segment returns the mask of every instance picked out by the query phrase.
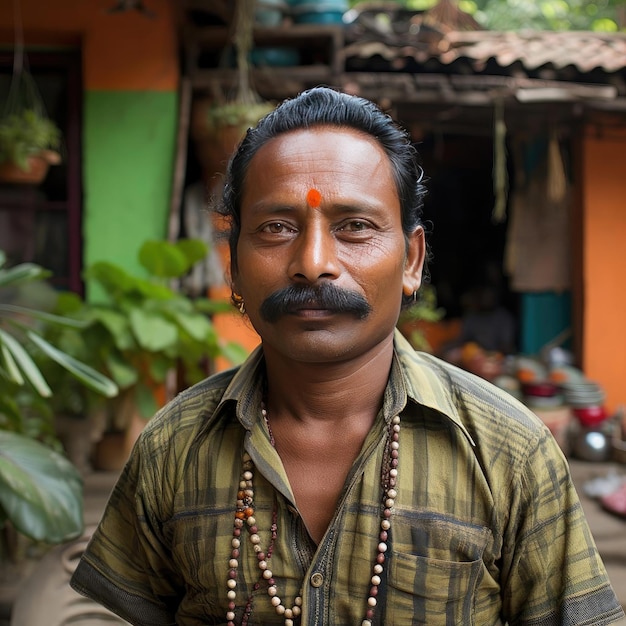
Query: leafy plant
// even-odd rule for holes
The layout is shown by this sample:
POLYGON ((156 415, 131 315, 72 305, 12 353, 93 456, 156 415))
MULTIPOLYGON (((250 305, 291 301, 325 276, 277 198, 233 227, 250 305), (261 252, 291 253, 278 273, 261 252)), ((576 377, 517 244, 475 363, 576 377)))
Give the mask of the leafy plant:
POLYGON ((47 159, 51 164, 58 163, 60 157, 56 151, 59 149, 61 141, 61 133, 57 126, 48 118, 41 115, 32 109, 24 109, 16 113, 9 114, 0 120, 0 163, 7 162, 12 162, 23 170, 28 170, 28 159, 33 156, 40 155, 47 159))
POLYGON ((138 408, 143 417, 148 418, 158 409, 155 390, 165 382, 169 373, 177 372, 184 385, 192 384, 207 375, 202 363, 221 355, 238 364, 247 356, 238 344, 221 344, 210 318, 210 314, 231 309, 229 304, 204 298, 190 298, 176 290, 175 281, 185 275, 195 263, 207 255, 207 247, 202 241, 191 239, 171 243, 167 241, 147 241, 140 247, 139 260, 149 277, 134 276, 112 262, 97 262, 86 269, 85 277, 100 287, 103 294, 102 302, 83 302, 74 294, 64 294, 59 300, 59 312, 83 322, 87 326, 79 332, 65 327, 56 338, 57 344, 112 378, 122 391, 111 408, 112 427, 124 430, 130 416, 124 413, 123 407, 138 408))
POLYGON ((206 124, 207 132, 214 133, 220 128, 226 126, 234 127, 240 129, 242 136, 248 128, 254 125, 265 115, 274 109, 274 105, 266 102, 247 104, 235 102, 225 102, 218 104, 215 103, 208 108, 206 115, 206 124))
POLYGON ((42 287, 49 273, 38 265, 26 263, 6 268, 6 255, 0 250, 0 528, 4 528, 7 522, 24 535, 34 540, 57 544, 82 532, 82 481, 77 470, 54 446, 55 440, 52 430, 44 428, 47 403, 53 392, 35 359, 44 357, 96 392, 108 397, 116 396, 118 389, 113 382, 98 372, 67 354, 45 339, 42 334, 47 326, 54 325, 78 330, 86 326, 83 322, 54 315, 44 310, 20 305, 20 299, 29 287, 42 287))

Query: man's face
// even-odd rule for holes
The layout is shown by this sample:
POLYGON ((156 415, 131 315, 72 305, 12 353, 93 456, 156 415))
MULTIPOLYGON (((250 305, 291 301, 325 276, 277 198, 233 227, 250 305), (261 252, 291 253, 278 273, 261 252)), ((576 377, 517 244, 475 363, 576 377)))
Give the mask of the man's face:
POLYGON ((250 320, 262 339, 264 348, 299 362, 336 362, 361 356, 390 338, 398 318, 402 293, 410 294, 419 287, 424 254, 423 230, 419 229, 406 242, 401 225, 401 210, 389 160, 375 140, 354 130, 331 127, 317 127, 283 134, 265 144, 253 157, 246 177, 241 206, 241 229, 237 249, 238 266, 234 278, 235 291, 243 297, 250 320))

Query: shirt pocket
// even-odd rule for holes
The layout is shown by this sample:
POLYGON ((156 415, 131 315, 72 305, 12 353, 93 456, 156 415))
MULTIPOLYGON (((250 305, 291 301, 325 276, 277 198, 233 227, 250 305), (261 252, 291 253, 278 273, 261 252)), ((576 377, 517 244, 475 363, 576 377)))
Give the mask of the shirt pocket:
POLYGON ((437 519, 421 519, 408 525, 403 523, 394 525, 395 537, 388 556, 388 584, 385 615, 387 624, 442 626, 471 626, 475 624, 475 607, 478 588, 484 573, 483 555, 491 537, 490 531, 484 527, 463 524, 437 516, 437 519))
POLYGON ((475 592, 482 570, 482 560, 467 562, 451 562, 399 553, 391 551, 389 562, 388 590, 386 604, 386 624, 442 626, 470 626, 474 624, 474 614, 475 592))

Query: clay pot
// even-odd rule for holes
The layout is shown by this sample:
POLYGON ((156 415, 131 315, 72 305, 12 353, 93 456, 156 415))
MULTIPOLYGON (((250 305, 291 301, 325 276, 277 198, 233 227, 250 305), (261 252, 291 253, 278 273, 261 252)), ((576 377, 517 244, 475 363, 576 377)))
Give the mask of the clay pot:
POLYGON ((60 155, 54 151, 46 150, 28 158, 28 168, 24 170, 16 164, 10 161, 6 161, 0 164, 0 181, 5 183, 38 185, 43 182, 48 172, 49 166, 60 163, 60 155))

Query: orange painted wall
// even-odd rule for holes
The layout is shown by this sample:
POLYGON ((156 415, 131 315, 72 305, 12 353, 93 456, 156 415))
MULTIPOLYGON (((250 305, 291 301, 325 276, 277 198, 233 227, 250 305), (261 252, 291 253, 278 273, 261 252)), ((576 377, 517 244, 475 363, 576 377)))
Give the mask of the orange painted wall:
POLYGON ((588 377, 600 383, 607 393, 607 407, 613 412, 620 405, 626 406, 626 161, 626 129, 588 127, 584 141, 583 244, 584 315, 583 324, 583 369, 588 377))
MULTIPOLYGON (((117 4, 116 0, 19 0, 26 45, 75 46, 82 45, 84 66, 83 80, 85 90, 130 90, 171 91, 176 90, 179 77, 176 31, 176 17, 173 10, 173 3, 166 0, 146 0, 145 5, 156 14, 154 18, 145 17, 135 10, 122 13, 108 13, 109 8, 117 4)), ((0 3, 0 44, 11 47, 14 41, 14 27, 13 2, 7 0, 0 3)))

